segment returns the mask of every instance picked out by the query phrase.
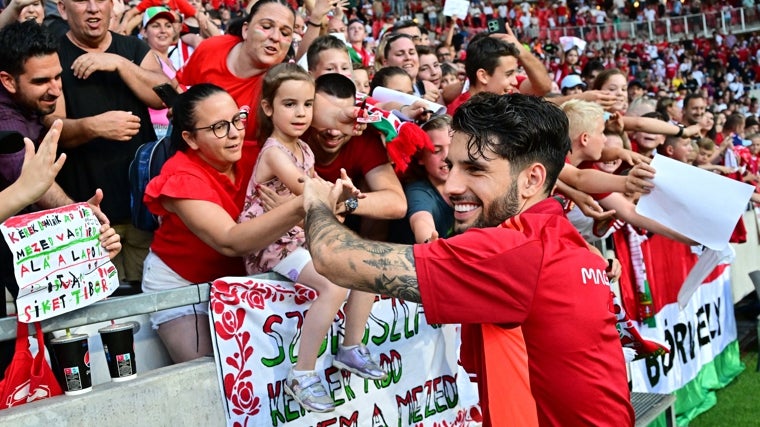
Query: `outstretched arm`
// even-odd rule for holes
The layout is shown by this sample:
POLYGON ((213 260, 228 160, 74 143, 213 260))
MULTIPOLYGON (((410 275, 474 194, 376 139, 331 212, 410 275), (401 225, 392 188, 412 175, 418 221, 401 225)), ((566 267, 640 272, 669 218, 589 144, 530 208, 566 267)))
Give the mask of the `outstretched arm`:
POLYGON ((339 179, 335 187, 316 179, 306 179, 304 190, 304 206, 306 210, 306 218, 305 229, 310 252, 315 269, 334 283, 345 288, 391 296, 414 302, 421 302, 412 246, 377 242, 363 239, 340 223, 329 206, 334 206, 342 190, 342 184, 339 179))

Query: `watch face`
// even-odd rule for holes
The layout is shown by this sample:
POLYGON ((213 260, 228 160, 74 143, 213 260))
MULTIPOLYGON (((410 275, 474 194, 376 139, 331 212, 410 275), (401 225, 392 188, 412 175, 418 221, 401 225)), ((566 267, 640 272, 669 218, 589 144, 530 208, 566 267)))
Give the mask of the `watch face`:
POLYGON ((345 205, 347 212, 351 212, 355 211, 358 207, 358 200, 355 198, 350 198, 345 201, 345 205))

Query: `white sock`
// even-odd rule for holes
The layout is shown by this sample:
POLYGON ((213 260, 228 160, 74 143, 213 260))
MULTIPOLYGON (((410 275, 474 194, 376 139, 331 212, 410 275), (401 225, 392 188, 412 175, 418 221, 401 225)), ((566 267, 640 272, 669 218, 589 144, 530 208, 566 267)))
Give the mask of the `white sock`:
POLYGON ((304 376, 310 374, 316 374, 316 371, 314 370, 306 370, 302 371, 293 369, 292 370, 293 377, 299 377, 304 376))
POLYGON ((357 344, 358 345, 345 346, 341 344, 340 347, 340 349, 344 351, 348 351, 356 348, 360 346, 357 344))

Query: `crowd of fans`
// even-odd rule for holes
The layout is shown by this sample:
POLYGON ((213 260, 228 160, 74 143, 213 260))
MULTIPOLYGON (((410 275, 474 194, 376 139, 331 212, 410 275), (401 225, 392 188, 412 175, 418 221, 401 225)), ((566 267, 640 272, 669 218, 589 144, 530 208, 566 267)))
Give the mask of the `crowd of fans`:
MULTIPOLYGON (((642 40, 587 42, 577 38, 539 37, 531 28, 641 21, 723 9, 725 2, 702 1, 633 4, 621 1, 512 3, 471 2, 467 17, 445 17, 438 1, 363 2, 307 0, 301 5, 274 0, 248 4, 226 0, 145 0, 125 5, 121 0, 10 0, 0 15, 0 129, 18 132, 39 144, 51 125, 61 136, 59 150, 67 155, 56 182, 38 199, 37 209, 89 199, 104 212, 124 246, 116 260, 122 282, 141 283, 146 293, 237 274, 276 270, 319 290, 320 298, 306 320, 314 329, 299 351, 299 362, 288 377, 289 391, 309 410, 326 411, 335 408, 313 371, 319 342, 346 293, 315 272, 304 244, 301 174, 316 174, 332 183, 341 178, 353 196, 336 208, 361 235, 404 243, 422 243, 451 235, 455 209, 444 190, 449 170, 450 116, 470 98, 483 93, 536 95, 562 107, 568 118, 572 153, 560 174, 557 193, 584 237, 593 242, 615 231, 611 217, 687 244, 691 240, 634 212, 637 196, 648 191, 652 169, 646 165, 655 152, 755 185, 759 185, 760 127, 755 83, 760 82, 760 35, 723 33, 676 42, 642 40), (146 203, 162 220, 155 234, 130 225, 130 189, 126 171, 139 144, 166 136, 178 152, 146 190, 146 203), (419 97, 415 102, 365 100, 380 86, 419 97), (164 84, 184 93, 176 105, 159 98, 152 88, 164 84), (449 116, 430 110, 435 103, 446 107, 449 116)), ((206 307, 192 306, 159 313, 151 320, 176 363, 209 353, 210 345, 206 307)), ((357 319, 338 354, 336 366, 375 380, 386 375, 360 341, 374 295, 352 294, 346 309, 357 319)), ((3 189, 19 178, 25 152, 17 150, 3 169, 3 189)), ((744 240, 740 222, 733 241, 744 240)), ((472 207, 459 205, 458 216, 472 207)), ((13 271, 2 271, 9 284, 13 271)))

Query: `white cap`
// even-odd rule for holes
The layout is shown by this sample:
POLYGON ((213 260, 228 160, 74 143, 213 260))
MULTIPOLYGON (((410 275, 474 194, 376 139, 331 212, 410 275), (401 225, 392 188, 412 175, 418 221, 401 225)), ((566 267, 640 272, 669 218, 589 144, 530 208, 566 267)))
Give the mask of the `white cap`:
POLYGON ((578 74, 570 74, 562 79, 561 84, 561 89, 565 89, 574 88, 580 85, 585 89, 586 85, 578 74))

